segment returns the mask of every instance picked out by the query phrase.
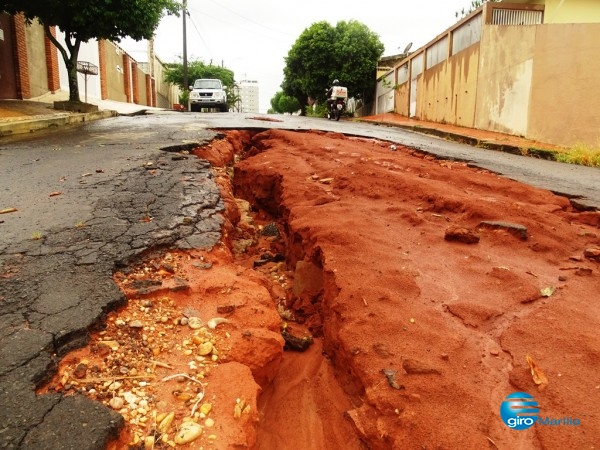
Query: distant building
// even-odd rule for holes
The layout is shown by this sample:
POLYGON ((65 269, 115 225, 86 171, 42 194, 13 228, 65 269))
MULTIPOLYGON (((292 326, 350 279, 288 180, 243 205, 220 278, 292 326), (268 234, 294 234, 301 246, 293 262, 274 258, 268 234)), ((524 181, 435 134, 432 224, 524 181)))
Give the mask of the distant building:
POLYGON ((243 80, 238 83, 239 95, 241 104, 239 111, 246 113, 259 113, 259 86, 258 81, 254 80, 243 80))

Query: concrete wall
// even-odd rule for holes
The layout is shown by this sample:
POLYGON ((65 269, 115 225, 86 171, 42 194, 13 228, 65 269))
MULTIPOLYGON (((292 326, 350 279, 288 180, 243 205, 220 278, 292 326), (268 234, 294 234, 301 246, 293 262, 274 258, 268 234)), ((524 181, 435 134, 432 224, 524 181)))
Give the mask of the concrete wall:
MULTIPOLYGON (((81 44, 78 56, 78 60, 92 63, 98 67, 99 63, 98 47, 96 41, 91 41, 81 44)), ((88 76, 87 85, 87 93, 89 98, 100 98, 100 77, 99 76, 88 76)), ((68 92, 69 88, 67 70, 63 58, 59 54, 59 69, 60 85, 61 89, 68 92)), ((85 78, 83 74, 78 74, 78 83, 81 102, 85 100, 85 78)), ((63 32, 57 29, 56 38, 65 47, 65 37, 63 32)))
POLYGON ((528 137, 564 145, 584 144, 596 147, 600 146, 600 24, 553 24, 537 27, 536 42, 533 56, 534 62, 529 118, 528 137))
POLYGON ((157 58, 155 58, 153 75, 156 81, 156 106, 162 108, 172 108, 174 104, 179 104, 179 88, 164 81, 165 79, 166 68, 162 62, 157 58))
POLYGON ((596 0, 510 0, 502 4, 532 4, 545 5, 544 24, 556 23, 596 23, 600 22, 600 3, 596 0))
POLYGON ((48 92, 48 73, 46 63, 46 52, 43 26, 35 20, 30 26, 26 27, 26 34, 27 56, 29 71, 29 79, 30 93, 31 97, 37 97, 48 92))
MULTIPOLYGON (((600 146, 600 60, 600 23, 558 23, 534 25, 493 25, 486 22, 481 29, 481 39, 463 50, 424 70, 422 74, 413 77, 413 88, 411 94, 411 81, 399 82, 395 87, 394 112, 419 119, 511 134, 558 145, 571 146, 580 144, 596 147, 600 146)), ((398 74, 402 66, 413 66, 412 61, 431 48, 446 34, 450 36, 465 23, 465 19, 404 60, 385 76, 378 80, 380 90, 392 72, 398 74)), ((554 12, 559 10, 559 2, 554 2, 554 12)), ((594 1, 596 9, 600 11, 600 1, 594 1)), ((486 4, 484 12, 493 4, 486 4)), ((512 6, 501 2, 502 7, 512 6)), ((586 0, 577 0, 581 5, 586 0)))
POLYGON ((417 116, 426 120, 444 123, 450 123, 468 127, 474 127, 474 121, 478 74, 479 45, 473 45, 442 62, 428 69, 420 76, 419 81, 417 105, 417 116))
POLYGON ((146 85, 146 75, 142 68, 136 65, 135 72, 136 70, 136 74, 135 78, 137 86, 137 101, 134 102, 141 105, 149 105, 147 94, 146 85))
POLYGON ((528 119, 533 70, 534 52, 537 26, 501 26, 489 25, 484 27, 480 47, 479 75, 477 87, 477 93, 475 128, 483 129, 517 135, 526 135, 528 131, 528 119))
POLYGON ((125 71, 123 67, 123 53, 121 49, 110 41, 104 41, 104 58, 106 73, 106 91, 107 99, 116 101, 127 102, 127 97, 124 90, 124 75, 125 71))

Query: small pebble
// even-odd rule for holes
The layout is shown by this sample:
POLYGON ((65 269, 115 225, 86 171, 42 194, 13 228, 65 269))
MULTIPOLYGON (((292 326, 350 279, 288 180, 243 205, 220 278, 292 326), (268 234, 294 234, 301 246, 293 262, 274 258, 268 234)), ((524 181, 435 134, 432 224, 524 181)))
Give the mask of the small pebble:
POLYGON ((203 326, 203 322, 202 321, 199 317, 189 317, 188 320, 187 325, 192 329, 198 329, 202 327, 203 326))

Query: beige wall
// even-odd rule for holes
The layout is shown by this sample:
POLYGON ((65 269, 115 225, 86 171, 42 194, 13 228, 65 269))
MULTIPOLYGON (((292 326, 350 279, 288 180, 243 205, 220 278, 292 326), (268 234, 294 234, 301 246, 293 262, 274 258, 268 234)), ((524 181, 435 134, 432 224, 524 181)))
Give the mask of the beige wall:
POLYGON ((138 100, 138 104, 143 105, 148 105, 148 102, 146 88, 146 75, 144 71, 138 66, 136 69, 137 73, 137 80, 138 100))
POLYGON ((30 79, 30 90, 31 97, 38 97, 48 92, 48 74, 46 61, 45 42, 45 37, 43 27, 35 20, 31 25, 26 27, 27 55, 30 79))
POLYGON ((175 104, 179 103, 179 88, 164 81, 166 68, 160 60, 156 57, 154 67, 154 76, 156 80, 156 92, 157 90, 156 106, 162 108, 172 108, 174 103, 175 104))
POLYGON ((400 114, 404 116, 409 116, 409 96, 410 84, 407 82, 398 86, 395 91, 395 108, 394 112, 400 114))
POLYGON ((600 23, 600 2, 597 0, 511 0, 506 2, 502 2, 503 5, 512 3, 517 4, 538 4, 545 5, 544 23, 600 23))
POLYGON ((124 91, 124 72, 122 51, 111 42, 106 41, 105 50, 106 73, 107 83, 107 91, 108 99, 123 102, 127 102, 127 98, 124 91))
MULTIPOLYGON (((416 112, 415 118, 441 123, 446 123, 521 136, 540 141, 569 147, 582 144, 596 148, 600 146, 600 32, 600 23, 556 23, 539 25, 513 26, 484 24, 480 41, 425 71, 417 77, 416 112)), ((410 117, 410 81, 396 85, 394 112, 410 117)), ((412 56, 395 66, 397 71, 412 56)), ((415 53, 427 49, 434 41, 415 53)))
POLYGON ((532 82, 531 101, 528 136, 532 138, 564 145, 586 144, 596 147, 600 146, 600 24, 553 24, 538 27, 534 57, 535 61, 532 82))
POLYGON ((530 94, 532 82, 533 63, 536 31, 537 26, 503 26, 489 25, 484 27, 480 46, 482 55, 479 64, 478 94, 476 108, 475 128, 484 129, 517 135, 526 135, 528 128, 528 114, 530 94))
POLYGON ((473 128, 477 86, 479 49, 479 45, 473 45, 442 62, 428 69, 419 78, 417 105, 417 117, 432 121, 444 123, 450 123, 473 128))

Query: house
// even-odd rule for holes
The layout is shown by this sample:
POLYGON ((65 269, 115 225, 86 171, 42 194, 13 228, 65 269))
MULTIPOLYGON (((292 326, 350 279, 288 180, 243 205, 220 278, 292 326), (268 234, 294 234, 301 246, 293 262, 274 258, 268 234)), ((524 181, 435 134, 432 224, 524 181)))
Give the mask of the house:
MULTIPOLYGON (((167 67, 149 50, 151 62, 139 63, 115 43, 103 40, 97 40, 82 43, 79 53, 80 72, 78 77, 80 97, 83 101, 86 96, 102 100, 111 100, 165 108, 170 108, 173 104, 178 103, 179 89, 163 80, 167 67)), ((37 21, 27 25, 22 15, 11 16, 5 13, 0 13, 0 99, 30 99, 61 91, 68 91, 68 78, 65 65, 57 49, 45 35, 43 28, 37 21)), ((60 42, 64 43, 64 34, 54 26, 51 31, 60 42)))
POLYGON ((378 78, 375 109, 376 113, 393 112, 418 119, 511 134, 563 146, 582 145, 596 147, 600 145, 600 11, 600 2, 592 0, 513 0, 509 2, 486 3, 395 65, 393 69, 378 78))

